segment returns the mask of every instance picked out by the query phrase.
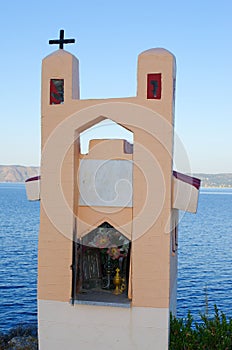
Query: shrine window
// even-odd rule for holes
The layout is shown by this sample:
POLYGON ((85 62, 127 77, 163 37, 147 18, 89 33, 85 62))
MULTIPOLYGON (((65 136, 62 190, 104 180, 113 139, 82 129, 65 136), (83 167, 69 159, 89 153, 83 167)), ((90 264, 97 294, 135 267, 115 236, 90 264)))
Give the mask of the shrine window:
POLYGON ((50 82, 50 103, 51 105, 58 104, 63 104, 64 102, 64 79, 51 79, 50 82))
POLYGON ((81 239, 74 245, 74 272, 73 295, 74 303, 113 306, 130 307, 130 255, 131 245, 130 240, 108 223, 105 222, 99 226, 81 239))

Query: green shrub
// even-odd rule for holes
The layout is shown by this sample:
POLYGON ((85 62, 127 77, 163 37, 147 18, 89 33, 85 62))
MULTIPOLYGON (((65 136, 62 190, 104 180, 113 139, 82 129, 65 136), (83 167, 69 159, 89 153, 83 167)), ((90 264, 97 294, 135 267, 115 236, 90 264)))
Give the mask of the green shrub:
POLYGON ((224 313, 219 313, 218 307, 214 306, 214 316, 211 318, 205 315, 201 314, 201 322, 197 323, 194 322, 192 315, 189 312, 185 320, 176 318, 171 315, 170 328, 170 350, 232 350, 232 319, 227 320, 224 313))

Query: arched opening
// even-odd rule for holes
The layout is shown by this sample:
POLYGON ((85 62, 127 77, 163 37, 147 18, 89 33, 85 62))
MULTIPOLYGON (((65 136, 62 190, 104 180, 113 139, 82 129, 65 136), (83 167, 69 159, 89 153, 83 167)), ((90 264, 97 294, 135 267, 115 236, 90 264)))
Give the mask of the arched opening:
POLYGON ((76 284, 75 288, 76 294, 75 299, 77 303, 103 303, 104 305, 111 304, 120 304, 125 305, 129 304, 128 292, 130 273, 130 255, 131 243, 129 239, 107 222, 104 222, 79 240, 78 244, 75 245, 77 259, 76 260, 76 284))
MULTIPOLYGON (((83 154, 87 154, 89 151, 89 144, 90 140, 95 139, 122 139, 124 140, 131 145, 133 145, 133 134, 134 133, 129 130, 109 119, 105 119, 102 121, 97 123, 91 127, 81 132, 80 137, 80 153, 83 154)), ((128 153, 130 152, 126 152, 124 153, 128 153)))
POLYGON ((120 226, 124 224, 123 220, 127 217, 130 223, 133 203, 132 193, 133 189, 133 132, 126 128, 102 116, 99 116, 77 130, 77 146, 75 156, 77 160, 75 170, 78 176, 76 195, 77 221, 82 222, 83 215, 89 219, 83 219, 89 226, 97 228, 87 233, 78 224, 74 227, 73 260, 72 299, 74 303, 92 303, 115 304, 124 306, 130 305, 131 293, 130 265, 131 237, 131 231, 126 238, 124 228, 120 233, 120 226), (115 208, 120 206, 121 210, 127 210, 126 215, 117 219, 120 224, 112 224, 110 215, 106 223, 107 213, 107 207, 115 208), (90 211, 97 207, 106 208, 105 215, 97 220, 91 222, 92 218, 97 214, 90 211))

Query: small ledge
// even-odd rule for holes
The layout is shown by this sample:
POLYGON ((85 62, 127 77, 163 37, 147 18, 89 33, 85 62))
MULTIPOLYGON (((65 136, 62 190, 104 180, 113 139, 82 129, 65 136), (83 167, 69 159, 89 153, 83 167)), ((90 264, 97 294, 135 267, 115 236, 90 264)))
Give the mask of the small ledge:
POLYGON ((101 306, 113 307, 130 308, 131 306, 131 305, 130 301, 126 303, 108 302, 92 301, 82 300, 78 300, 78 299, 74 301, 74 304, 88 305, 101 306))
POLYGON ((127 294, 123 293, 124 294, 114 295, 112 291, 102 291, 104 290, 98 291, 92 290, 90 291, 81 293, 77 295, 74 304, 90 305, 101 306, 117 307, 130 308, 131 306, 131 300, 128 299, 127 294))

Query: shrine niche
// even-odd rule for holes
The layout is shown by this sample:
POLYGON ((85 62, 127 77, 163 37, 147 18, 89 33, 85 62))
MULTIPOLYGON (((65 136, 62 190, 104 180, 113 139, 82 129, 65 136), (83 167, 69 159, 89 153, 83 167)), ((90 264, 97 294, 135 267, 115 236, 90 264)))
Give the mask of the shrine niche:
POLYGON ((130 266, 130 251, 131 243, 124 235, 107 222, 104 222, 81 239, 76 246, 76 300, 83 301, 97 302, 124 303, 129 302, 128 293, 130 266))

